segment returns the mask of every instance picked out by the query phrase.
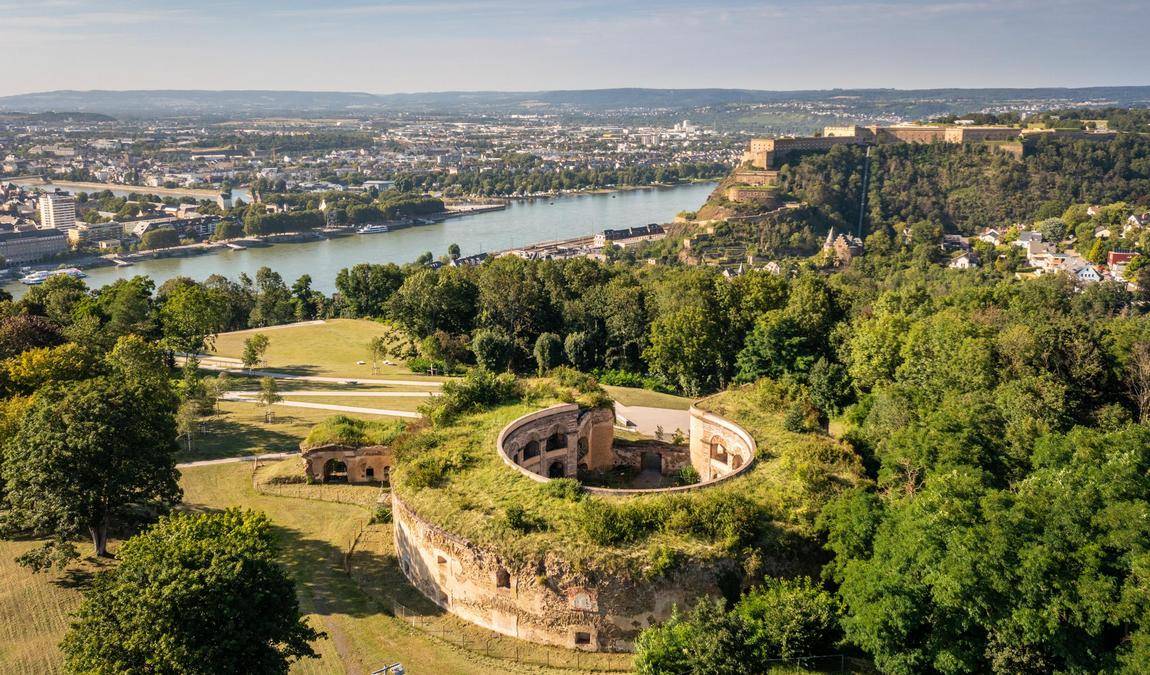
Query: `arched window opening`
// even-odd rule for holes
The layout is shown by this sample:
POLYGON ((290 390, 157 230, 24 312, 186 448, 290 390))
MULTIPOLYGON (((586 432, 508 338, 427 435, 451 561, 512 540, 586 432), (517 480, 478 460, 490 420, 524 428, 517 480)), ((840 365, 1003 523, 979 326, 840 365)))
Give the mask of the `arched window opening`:
POLYGON ((561 461, 556 461, 551 463, 548 469, 548 477, 553 479, 556 478, 561 478, 565 477, 566 471, 565 463, 561 461))
POLYGON ((710 445, 710 458, 726 465, 729 461, 729 457, 726 449, 720 437, 716 436, 712 438, 710 445))
POLYGON ((324 466, 324 482, 347 482, 347 467, 344 462, 334 458, 328 460, 324 466))

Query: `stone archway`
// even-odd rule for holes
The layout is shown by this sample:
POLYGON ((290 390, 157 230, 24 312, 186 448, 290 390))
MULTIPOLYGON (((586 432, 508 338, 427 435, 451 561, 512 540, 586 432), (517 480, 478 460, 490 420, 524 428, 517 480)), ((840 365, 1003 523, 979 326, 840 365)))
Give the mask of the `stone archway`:
POLYGON ((557 478, 562 478, 566 476, 566 467, 565 462, 558 460, 551 463, 548 468, 548 478, 554 479, 557 478))
POLYGON ((325 483, 332 482, 348 482, 347 464, 342 461, 333 457, 325 463, 323 473, 323 479, 325 483))
POLYGON ((726 464, 729 464, 729 456, 726 448, 721 438, 716 435, 710 440, 710 459, 726 464))

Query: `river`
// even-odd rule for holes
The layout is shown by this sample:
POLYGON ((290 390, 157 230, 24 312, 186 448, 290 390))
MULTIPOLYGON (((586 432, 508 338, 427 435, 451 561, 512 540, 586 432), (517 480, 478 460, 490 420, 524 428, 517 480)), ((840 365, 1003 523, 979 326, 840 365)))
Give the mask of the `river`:
MULTIPOLYGON (((607 193, 586 194, 513 202, 504 210, 448 219, 443 222, 385 233, 357 235, 300 243, 283 243, 239 251, 231 250, 183 258, 146 260, 129 267, 104 267, 87 270, 89 287, 97 288, 119 279, 147 274, 158 284, 179 275, 201 280, 214 273, 235 279, 243 272, 254 278, 259 267, 267 266, 278 272, 289 285, 302 274, 310 274, 315 288, 326 293, 333 293, 335 277, 340 269, 359 263, 408 263, 428 250, 439 258, 455 242, 464 256, 516 247, 547 240, 571 238, 611 229, 671 221, 679 211, 699 209, 716 184, 708 182, 668 187, 638 189, 607 193)), ((3 286, 15 296, 22 295, 26 288, 15 281, 3 286)))

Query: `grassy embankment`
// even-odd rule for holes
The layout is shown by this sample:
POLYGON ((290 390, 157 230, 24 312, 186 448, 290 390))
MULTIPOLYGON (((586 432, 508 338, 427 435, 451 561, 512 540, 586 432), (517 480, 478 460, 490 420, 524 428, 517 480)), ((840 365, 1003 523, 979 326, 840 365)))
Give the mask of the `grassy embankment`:
POLYGON ((611 386, 603 386, 613 400, 625 406, 636 406, 660 408, 679 410, 688 410, 692 403, 692 399, 685 397, 645 389, 611 386))
POLYGON ((619 545, 600 545, 587 530, 586 501, 599 500, 639 512, 654 513, 669 505, 705 513, 724 498, 746 498, 760 508, 770 522, 766 534, 776 547, 802 546, 812 533, 813 519, 829 495, 857 481, 862 472, 854 452, 828 436, 787 432, 781 423, 786 404, 773 389, 758 387, 726 392, 705 401, 703 405, 742 424, 760 444, 756 465, 748 472, 707 489, 679 495, 652 495, 610 498, 585 495, 578 501, 523 476, 501 462, 493 449, 500 430, 512 420, 548 402, 510 404, 463 417, 450 426, 425 430, 421 453, 447 467, 432 485, 410 484, 419 461, 402 461, 393 475, 397 492, 419 515, 478 544, 493 548, 509 559, 525 563, 552 552, 576 567, 586 564, 619 571, 641 572, 660 548, 700 558, 728 555, 716 543, 696 535, 698 524, 647 528, 632 542, 619 545), (534 527, 525 533, 509 524, 508 508, 522 508, 534 527))
MULTIPOLYGON (((301 607, 311 624, 328 635, 314 645, 321 658, 297 663, 291 671, 299 674, 363 673, 400 660, 411 674, 447 675, 476 673, 558 672, 486 655, 519 656, 553 664, 598 669, 617 669, 627 664, 628 656, 584 654, 531 645, 474 627, 443 612, 404 581, 396 563, 390 524, 368 525, 378 488, 351 486, 267 485, 263 478, 298 471, 296 459, 262 466, 253 482, 251 465, 234 463, 184 469, 181 483, 185 491, 184 509, 252 508, 271 516, 283 546, 282 561, 296 580, 301 607), (389 615, 395 601, 412 611, 422 630, 389 615), (466 640, 468 649, 457 646, 466 640)), ((76 573, 63 576, 32 573, 12 562, 14 557, 37 542, 0 542, 0 673, 40 675, 62 672, 62 657, 57 647, 80 600, 80 591, 94 567, 81 564, 76 573)))

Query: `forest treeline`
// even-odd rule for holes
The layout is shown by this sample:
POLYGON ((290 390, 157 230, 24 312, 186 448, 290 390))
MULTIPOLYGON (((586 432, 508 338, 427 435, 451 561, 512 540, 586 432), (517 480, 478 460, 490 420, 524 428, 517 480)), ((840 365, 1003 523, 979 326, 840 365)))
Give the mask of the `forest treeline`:
MULTIPOLYGON (((1021 159, 984 144, 891 144, 872 147, 863 234, 878 230, 900 231, 900 225, 926 220, 953 233, 971 234, 983 227, 1001 227, 1060 215, 1073 204, 1104 204, 1121 201, 1150 209, 1150 137, 1134 134, 1122 134, 1109 141, 1042 138, 1028 140, 1021 159)), ((806 155, 780 170, 780 190, 821 209, 837 224, 854 229, 858 219, 867 149, 841 145, 825 153, 806 155)))

